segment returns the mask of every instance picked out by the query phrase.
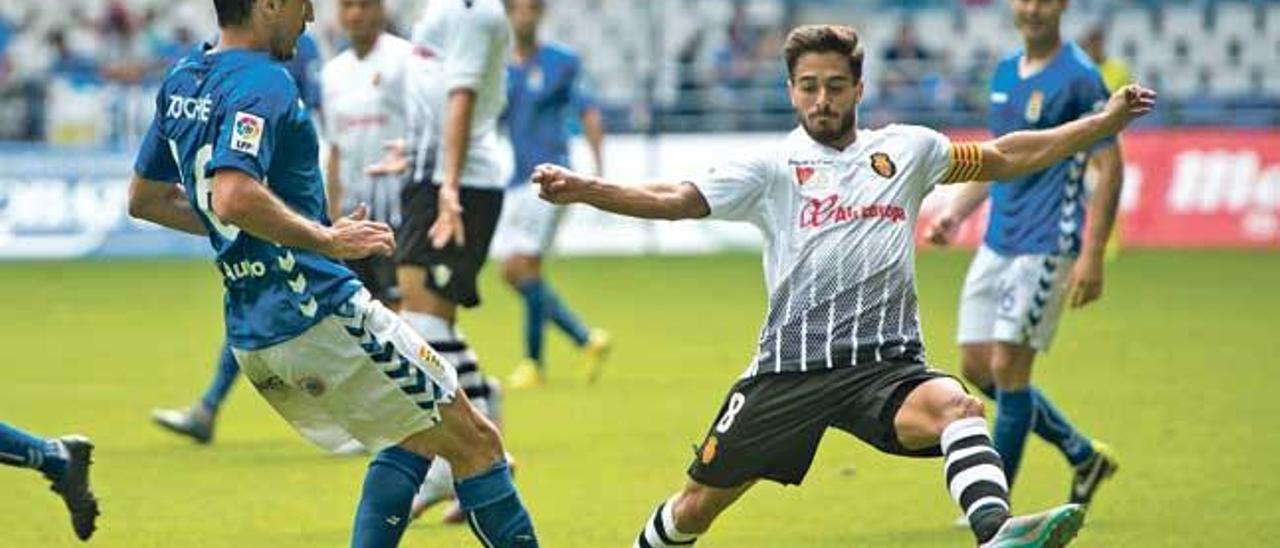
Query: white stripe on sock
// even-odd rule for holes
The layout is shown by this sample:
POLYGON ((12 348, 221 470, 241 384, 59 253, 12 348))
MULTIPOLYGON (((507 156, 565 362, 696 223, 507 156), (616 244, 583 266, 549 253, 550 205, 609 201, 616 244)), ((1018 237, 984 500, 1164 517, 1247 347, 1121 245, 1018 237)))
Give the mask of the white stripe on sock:
POLYGON ((952 464, 972 455, 987 452, 994 454, 999 458, 998 453, 990 446, 983 445, 983 446, 972 447, 963 449, 947 454, 944 466, 944 470, 948 470, 952 464))
POLYGON ((695 540, 699 535, 680 532, 677 528, 675 523, 673 509, 676 498, 675 496, 663 505, 661 515, 661 521, 667 535, 673 542, 685 542, 695 540))
POLYGON ((980 417, 972 417, 954 421, 945 427, 941 437, 941 445, 944 452, 947 452, 952 444, 960 440, 977 435, 981 435, 989 439, 989 435, 986 424, 985 419, 980 417))
POLYGON ((1010 509, 1009 504, 1004 500, 998 497, 992 496, 983 497, 974 502, 970 507, 966 509, 966 518, 972 518, 973 512, 978 509, 991 504, 996 504, 1002 507, 1007 511, 1010 509))
POLYGON ((983 481, 988 481, 998 484, 1007 492, 1008 488, 1004 472, 997 466, 990 464, 983 464, 966 469, 958 473, 950 482, 949 490, 954 500, 959 501, 964 490, 971 485, 983 481))

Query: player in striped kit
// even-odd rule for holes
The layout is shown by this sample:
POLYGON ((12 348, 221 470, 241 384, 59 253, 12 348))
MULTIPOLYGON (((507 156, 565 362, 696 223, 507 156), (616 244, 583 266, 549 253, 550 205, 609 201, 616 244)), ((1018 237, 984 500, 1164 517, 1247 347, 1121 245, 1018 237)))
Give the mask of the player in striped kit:
POLYGON ((1069 543, 1083 522, 1083 508, 1073 503, 1025 517, 1010 517, 1006 477, 987 431, 982 401, 967 394, 957 380, 926 366, 914 286, 914 226, 921 200, 935 185, 975 180, 1001 180, 1037 171, 1120 131, 1128 122, 1154 108, 1154 91, 1129 86, 1112 97, 1104 112, 1051 130, 1012 133, 983 143, 953 143, 936 131, 916 126, 890 126, 876 130, 856 130, 856 107, 862 94, 862 48, 855 30, 844 25, 801 26, 789 35, 784 46, 790 96, 802 124, 781 142, 733 156, 696 181, 632 186, 611 183, 551 165, 539 166, 533 176, 544 198, 556 203, 584 203, 612 212, 636 217, 671 219, 708 218, 744 221, 759 227, 765 238, 765 279, 770 292, 769 307, 754 358, 731 389, 689 469, 690 482, 654 512, 635 541, 638 547, 692 545, 719 515, 761 478, 792 485, 802 482, 823 434, 830 426, 851 433, 884 452, 907 456, 945 456, 945 482, 982 546, 1061 546, 1069 543))

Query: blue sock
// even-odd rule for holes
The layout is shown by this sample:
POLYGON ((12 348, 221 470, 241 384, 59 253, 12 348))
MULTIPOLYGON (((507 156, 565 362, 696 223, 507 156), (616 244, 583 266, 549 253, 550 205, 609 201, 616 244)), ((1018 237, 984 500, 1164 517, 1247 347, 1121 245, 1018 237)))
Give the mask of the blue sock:
POLYGON ((40 438, 0 421, 0 463, 14 466, 38 469, 50 480, 56 480, 64 473, 67 461, 66 456, 55 441, 40 438))
POLYGON ((548 284, 542 283, 544 295, 543 299, 547 317, 552 321, 579 346, 583 346, 588 342, 590 334, 588 330, 577 317, 561 300, 548 284))
POLYGON ((393 446, 377 453, 369 464, 355 518, 351 544, 352 548, 376 548, 397 546, 409 522, 409 515, 413 497, 423 481, 432 461, 402 448, 393 446))
POLYGON ((1026 439, 1030 431, 1034 413, 1034 402, 1031 390, 1025 389, 1014 391, 997 390, 998 404, 995 427, 994 446, 1002 458, 1007 479, 1011 489, 1016 477, 1026 439))
POLYGON ((1072 426, 1066 418, 1050 401, 1041 391, 1033 387, 1030 389, 1034 402, 1034 430, 1037 435, 1058 447, 1072 466, 1078 466, 1088 460, 1095 453, 1090 440, 1072 426))
POLYGON ((228 343, 224 341, 219 358, 218 366, 211 384, 206 391, 201 400, 202 405, 212 413, 217 411, 222 403, 226 398, 239 373, 239 367, 228 343))
POLYGON ((474 534, 481 540, 483 545, 503 548, 534 547, 538 545, 531 518, 520 499, 514 485, 508 464, 505 459, 484 472, 457 482, 455 488, 459 503, 474 534))
MULTIPOLYGON (((1033 431, 1041 438, 1057 446, 1072 466, 1079 466, 1093 456, 1094 452, 1091 441, 1079 431, 1075 429, 1065 417, 1041 391, 1032 386, 1031 390, 1034 406, 1033 431)), ((992 399, 996 399, 996 391, 993 385, 977 387, 981 392, 992 399)))
POLYGON ((516 286, 525 303, 525 339, 526 357, 541 366, 542 362, 543 326, 546 316, 543 285, 540 279, 525 280, 516 286))

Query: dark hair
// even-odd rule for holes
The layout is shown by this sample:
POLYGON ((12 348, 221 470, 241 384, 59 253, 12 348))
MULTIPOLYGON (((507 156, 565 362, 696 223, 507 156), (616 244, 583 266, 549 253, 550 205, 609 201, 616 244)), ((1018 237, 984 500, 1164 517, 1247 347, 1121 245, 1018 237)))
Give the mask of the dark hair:
MULTIPOLYGON (((546 2, 543 0, 537 0, 536 4, 538 9, 545 11, 546 7, 546 2)), ((512 4, 513 0, 504 0, 503 2, 505 8, 510 9, 512 4)))
POLYGON ((788 34, 783 48, 788 72, 788 79, 792 78, 797 60, 805 53, 821 53, 834 52, 847 57, 855 81, 861 80, 862 66, 865 53, 857 33, 852 27, 843 25, 806 25, 795 28, 788 34))
POLYGON ((252 9, 257 0, 214 0, 217 17, 217 22, 219 27, 224 27, 240 25, 246 23, 250 20, 252 9))

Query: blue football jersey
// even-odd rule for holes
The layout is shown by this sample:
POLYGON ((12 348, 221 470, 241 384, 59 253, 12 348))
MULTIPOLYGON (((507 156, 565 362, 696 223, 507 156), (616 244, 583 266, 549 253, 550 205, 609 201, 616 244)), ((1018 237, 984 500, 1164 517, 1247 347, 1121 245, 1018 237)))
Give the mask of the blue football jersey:
MULTIPOLYGON (((1074 256, 1079 253, 1085 213, 1085 194, 1083 182, 1087 153, 1080 153, 1039 172, 1022 178, 999 182, 991 187, 991 215, 985 237, 985 244, 1000 254, 1056 254, 1074 256)), ((1052 128, 1079 118, 1101 107, 1109 96, 1099 72, 1083 50, 1070 41, 1064 43, 1056 56, 1036 74, 1023 79, 1018 73, 1021 50, 998 63, 991 85, 989 127, 996 137, 1018 130, 1052 128)), ((1095 149, 1115 143, 1113 136, 1096 144, 1095 149)))
POLYGON ((295 82, 301 94, 301 98, 309 110, 317 111, 321 110, 322 92, 319 75, 321 70, 322 62, 318 45, 309 33, 303 33, 298 39, 294 57, 284 62, 284 65, 295 82))
POLYGON ((514 151, 515 166, 509 186, 516 186, 528 182, 534 168, 541 163, 568 164, 569 118, 594 105, 580 75, 581 65, 579 57, 569 49, 556 45, 544 44, 539 47, 535 54, 521 63, 512 63, 508 68, 507 110, 504 116, 514 151))
POLYGON ((284 68, 264 52, 237 49, 209 53, 206 48, 182 59, 170 70, 157 95, 156 114, 136 159, 135 170, 143 179, 180 183, 206 228, 225 287, 225 315, 229 342, 237 348, 258 349, 293 338, 317 323, 360 288, 353 274, 340 262, 308 251, 290 248, 255 237, 234 226, 222 223, 212 212, 211 180, 218 169, 238 169, 264 184, 289 207, 306 218, 327 224, 326 199, 318 162, 318 138, 310 116, 293 81, 284 68))

